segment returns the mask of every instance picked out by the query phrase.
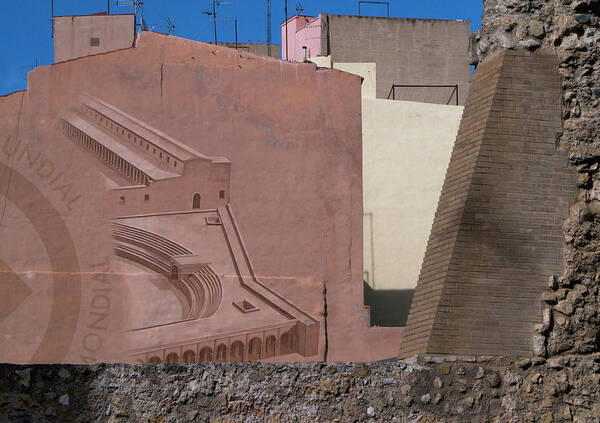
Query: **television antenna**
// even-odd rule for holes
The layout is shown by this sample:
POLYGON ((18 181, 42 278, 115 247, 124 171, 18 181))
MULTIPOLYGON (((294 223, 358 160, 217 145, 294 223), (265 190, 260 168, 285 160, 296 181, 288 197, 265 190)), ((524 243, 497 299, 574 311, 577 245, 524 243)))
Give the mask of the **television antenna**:
POLYGON ((148 26, 145 24, 143 12, 144 0, 116 0, 117 7, 133 7, 134 13, 134 32, 137 32, 137 26, 141 27, 142 30, 147 30, 143 28, 148 26), (140 17, 138 25, 138 13, 140 17))
POLYGON ((271 36, 272 32, 271 17, 271 0, 266 0, 267 12, 267 35, 266 39, 268 54, 269 57, 271 57, 271 36))
POLYGON ((285 22, 285 35, 286 55, 285 60, 289 62, 288 45, 288 0, 284 0, 284 4, 285 22))
POLYGON ((51 19, 50 17, 51 23, 51 38, 54 38, 55 27, 54 16, 54 0, 51 0, 51 19))
MULTIPOLYGON (((234 21, 235 35, 235 48, 238 49, 238 19, 237 17, 235 18, 221 18, 217 20, 220 21, 234 21)), ((215 19, 211 20, 212 21, 215 19)))
POLYGON ((211 21, 214 22, 214 43, 216 46, 218 42, 217 39, 217 7, 223 5, 227 4, 231 4, 231 2, 229 1, 224 1, 212 0, 211 4, 212 6, 212 12, 210 11, 206 11, 202 12, 202 14, 206 14, 208 16, 212 16, 212 17, 211 21))
MULTIPOLYGON (((159 28, 166 28, 167 30, 167 35, 170 35, 172 32, 174 35, 175 26, 174 22, 174 18, 167 17, 167 25, 156 25, 151 28, 150 31, 154 31, 154 29, 159 28)), ((147 30, 149 29, 144 29, 147 30)))
POLYGON ((302 6, 300 2, 298 2, 296 6, 296 10, 298 15, 300 15, 304 12, 304 8, 302 6))
MULTIPOLYGON (((19 66, 20 69, 26 69, 28 74, 29 70, 33 70, 37 68, 38 66, 38 61, 37 57, 35 57, 33 65, 19 66)), ((27 81, 27 77, 22 78, 26 81, 27 81)))
POLYGON ((361 16, 361 5, 364 4, 384 5, 388 6, 387 7, 387 17, 391 16, 390 15, 389 12, 389 8, 390 2, 388 1, 377 1, 363 0, 359 0, 358 3, 358 16, 361 16))

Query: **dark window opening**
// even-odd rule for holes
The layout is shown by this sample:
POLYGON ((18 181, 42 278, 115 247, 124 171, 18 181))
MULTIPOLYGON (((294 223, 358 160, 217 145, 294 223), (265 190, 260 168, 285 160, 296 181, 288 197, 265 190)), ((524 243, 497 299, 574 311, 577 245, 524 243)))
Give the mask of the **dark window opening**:
POLYGON ((124 196, 120 196, 120 204, 125 204, 125 198, 124 196))
POLYGON ((149 194, 145 194, 144 197, 144 201, 150 201, 150 196, 149 194))
POLYGON ((91 39, 90 37, 90 46, 95 47, 99 47, 100 45, 100 39, 96 37, 92 37, 91 39))
POLYGON ((193 196, 193 203, 192 208, 195 209, 200 209, 201 203, 201 198, 200 194, 196 193, 193 196))
POLYGON ((224 199, 225 197, 225 192, 226 191, 223 190, 219 191, 219 197, 220 199, 224 199))

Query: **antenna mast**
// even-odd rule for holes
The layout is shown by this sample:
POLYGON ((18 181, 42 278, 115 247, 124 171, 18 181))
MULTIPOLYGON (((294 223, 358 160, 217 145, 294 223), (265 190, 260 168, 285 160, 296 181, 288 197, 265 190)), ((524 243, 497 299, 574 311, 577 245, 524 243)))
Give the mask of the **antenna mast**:
POLYGON ((146 26, 145 24, 143 11, 143 7, 144 5, 143 0, 134 0, 134 10, 136 22, 136 29, 138 25, 137 23, 137 19, 138 11, 140 12, 141 17, 139 26, 146 26))
POLYGON ((289 61, 288 48, 288 15, 287 0, 285 0, 285 28, 286 48, 286 61, 289 61))
POLYGON ((54 38, 54 0, 51 0, 51 38, 54 38))
POLYGON ((133 7, 134 13, 134 33, 136 33, 138 26, 142 27, 143 31, 145 25, 143 12, 144 0, 116 0, 117 7, 133 7), (140 15, 140 23, 138 24, 138 16, 138 12, 140 15))
POLYGON ((271 57, 271 37, 272 33, 271 16, 271 0, 266 0, 267 12, 267 37, 266 39, 268 52, 268 56, 271 57))
POLYGON ((232 3, 229 1, 222 1, 214 0, 211 2, 212 6, 212 12, 208 11, 202 12, 202 13, 207 15, 208 16, 212 16, 212 20, 214 23, 214 43, 216 46, 218 42, 217 39, 217 8, 218 6, 232 3))

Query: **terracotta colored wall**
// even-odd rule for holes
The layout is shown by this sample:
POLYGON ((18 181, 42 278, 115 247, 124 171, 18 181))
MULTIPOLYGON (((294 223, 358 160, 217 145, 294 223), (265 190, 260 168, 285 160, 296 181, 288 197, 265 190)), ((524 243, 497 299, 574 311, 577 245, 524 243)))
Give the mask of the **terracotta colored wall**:
POLYGON ((561 89, 556 58, 552 55, 507 51, 478 67, 465 109, 437 209, 400 353, 403 358, 421 353, 440 353, 486 355, 532 355, 533 324, 541 322, 541 295, 550 276, 560 271, 563 261, 562 222, 576 193, 575 178, 567 163, 567 154, 555 148, 556 135, 561 132, 561 89))
POLYGON ((65 16, 55 17, 54 52, 54 63, 79 57, 131 47, 134 40, 134 15, 90 15, 88 16, 65 16), (99 46, 91 46, 91 38, 98 38, 99 46))
MULTIPOLYGON (((0 124, 4 134, 3 173, 14 175, 7 191, 6 213, 0 224, 1 252, 6 277, 33 294, 37 304, 23 298, 0 324, 3 331, 12 337, 12 344, 0 348, 0 361, 19 362, 67 361, 72 362, 129 361, 130 341, 140 338, 122 331, 133 320, 158 323, 179 316, 184 300, 161 275, 115 256, 110 220, 120 215, 119 206, 106 198, 117 179, 101 161, 63 135, 59 122, 84 93, 96 96, 207 156, 228 158, 231 163, 229 203, 235 218, 224 207, 196 214, 174 207, 172 212, 126 219, 127 223, 177 242, 211 262, 223 282, 223 305, 233 310, 222 317, 180 325, 187 336, 218 336, 220 323, 243 330, 250 321, 262 325, 287 319, 294 313, 306 332, 294 332, 301 343, 317 335, 317 342, 270 359, 276 361, 324 359, 327 338, 328 360, 370 360, 394 356, 401 331, 370 328, 363 302, 362 269, 361 109, 360 78, 334 70, 316 70, 315 65, 287 63, 174 37, 143 32, 136 47, 39 68, 29 74, 28 91, 0 99, 0 124), (231 306, 231 301, 249 297, 260 310, 244 315, 231 306), (36 212, 48 201, 62 226, 36 212), (44 253, 44 243, 60 246, 54 262, 44 253), (40 201, 33 201, 27 182, 42 192, 40 201), (327 304, 327 332, 323 323, 325 300, 327 304), (42 233, 32 221, 50 229, 42 233), (318 322, 316 330, 309 325, 312 318, 318 322)), ((173 342, 178 330, 156 330, 144 341, 173 342)), ((170 195, 181 193, 181 204, 188 204, 189 193, 174 187, 170 195)), ((161 359, 183 347, 161 348, 161 359)), ((199 172, 197 182, 202 187, 206 181, 199 172)))
MULTIPOLYGON (((280 58, 280 45, 276 44, 271 44, 271 55, 268 54, 268 45, 259 43, 243 43, 239 42, 238 45, 238 50, 262 56, 270 57, 278 59, 280 58)), ((228 42, 224 43, 219 42, 219 45, 230 48, 235 48, 235 43, 228 42)))

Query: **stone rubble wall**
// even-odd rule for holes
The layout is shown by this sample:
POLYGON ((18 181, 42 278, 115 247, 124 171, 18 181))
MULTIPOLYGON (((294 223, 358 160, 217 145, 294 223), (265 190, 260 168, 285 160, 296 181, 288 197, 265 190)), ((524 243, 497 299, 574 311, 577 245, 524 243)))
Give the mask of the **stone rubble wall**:
POLYGON ((405 423, 480 422, 597 422, 600 415, 600 356, 523 359, 515 362, 504 358, 438 357, 420 357, 412 363, 331 363, 273 364, 249 363, 193 364, 68 366, 64 365, 40 365, 30 366, 0 365, 0 422, 250 422, 401 422, 405 423))
POLYGON ((577 170, 577 183, 579 190, 576 203, 572 206, 569 218, 564 222, 565 258, 564 273, 550 278, 544 297, 543 323, 537 326, 534 343, 541 343, 536 338, 545 339, 548 356, 563 354, 589 354, 600 350, 600 292, 599 288, 600 276, 600 229, 598 217, 600 213, 600 130, 600 116, 598 107, 600 103, 600 29, 600 0, 485 0, 482 29, 472 37, 470 45, 472 64, 478 64, 494 56, 502 49, 536 50, 542 48, 554 49, 558 57, 562 86, 562 106, 563 132, 557 141, 557 147, 568 151, 570 164, 577 170))

